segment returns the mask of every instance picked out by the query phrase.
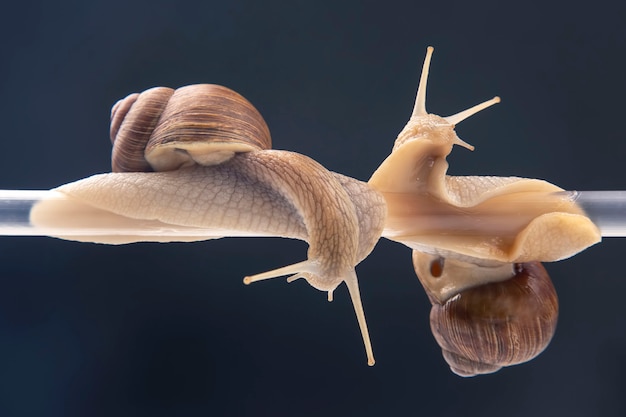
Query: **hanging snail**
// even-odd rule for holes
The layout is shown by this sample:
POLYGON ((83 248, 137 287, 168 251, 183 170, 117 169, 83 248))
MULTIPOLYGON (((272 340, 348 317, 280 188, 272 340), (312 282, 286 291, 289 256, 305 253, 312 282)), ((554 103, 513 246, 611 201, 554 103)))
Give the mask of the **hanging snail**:
MULTIPOLYGON (((556 293, 541 262, 564 259, 601 240, 598 229, 575 204, 550 193, 562 190, 546 181, 511 177, 448 176, 446 158, 455 144, 474 149, 455 134, 455 126, 464 119, 499 101, 497 97, 450 117, 428 114, 425 107, 428 70, 433 49, 428 47, 413 114, 399 135, 391 152, 367 183, 330 171, 307 156, 287 151, 272 150, 269 129, 260 114, 246 99, 228 88, 206 83, 174 89, 159 87, 125 97, 114 106, 111 115, 112 173, 95 175, 54 189, 64 198, 40 202, 31 210, 30 223, 41 226, 67 226, 93 220, 114 226, 148 224, 189 228, 189 236, 178 236, 175 240, 190 241, 232 236, 276 236, 305 240, 309 245, 306 261, 244 278, 245 283, 289 275, 288 282, 303 277, 310 285, 331 295, 337 286, 345 282, 351 296, 370 366, 375 362, 354 267, 370 254, 381 235, 412 248, 414 268, 432 303, 431 328, 453 372, 465 376, 493 372, 502 367, 530 360, 544 349, 554 333, 558 309, 556 293), (541 204, 527 203, 540 194, 541 204), (202 236, 192 231, 202 229, 202 236)), ((149 240, 168 241, 175 239, 156 236, 80 236, 83 241, 117 244, 149 240)))

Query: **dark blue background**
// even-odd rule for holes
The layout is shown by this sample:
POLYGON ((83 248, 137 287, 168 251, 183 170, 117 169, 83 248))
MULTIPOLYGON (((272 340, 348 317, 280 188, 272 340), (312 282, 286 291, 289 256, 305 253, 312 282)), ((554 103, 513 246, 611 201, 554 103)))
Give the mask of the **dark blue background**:
MULTIPOLYGON (((624 120, 626 84, 626 6, 613 0, 577 3, 549 2, 376 2, 128 1, 39 1, 4 4, 0 19, 0 144, 0 189, 45 189, 109 169, 108 119, 110 107, 119 97, 157 85, 178 86, 201 82, 221 83, 239 91, 259 108, 271 128, 275 147, 305 153, 334 170, 366 181, 388 152, 410 113, 426 45, 435 45, 427 109, 446 116, 497 94, 503 103, 459 125, 458 135, 477 147, 474 153, 456 148, 451 159, 452 174, 520 175, 547 179, 567 189, 626 189, 624 120)), ((561 316, 556 336, 547 351, 531 363, 473 379, 462 379, 449 372, 428 327, 429 303, 413 273, 408 249, 385 239, 357 269, 378 364, 367 368, 359 332, 345 286, 338 289, 332 304, 301 280, 288 286, 282 279, 244 287, 241 277, 305 259, 305 243, 275 239, 230 239, 190 244, 136 244, 118 247, 74 243, 49 238, 1 237, 0 242, 0 416, 202 416, 212 415, 291 416, 465 415, 488 416, 625 416, 626 366, 624 240, 609 239, 571 259, 548 265, 561 299, 561 316)))

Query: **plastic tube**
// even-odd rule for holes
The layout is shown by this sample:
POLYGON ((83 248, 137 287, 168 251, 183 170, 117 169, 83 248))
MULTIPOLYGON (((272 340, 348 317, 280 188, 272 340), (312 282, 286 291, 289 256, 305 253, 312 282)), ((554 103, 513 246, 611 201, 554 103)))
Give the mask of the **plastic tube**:
MULTIPOLYGON (((208 231, 203 229, 172 225, 151 221, 138 221, 127 227, 121 229, 117 227, 113 230, 107 226, 94 223, 86 227, 56 228, 36 227, 30 223, 30 209, 38 202, 44 199, 63 199, 63 195, 55 191, 43 190, 0 190, 0 235, 9 236, 92 236, 122 235, 176 237, 181 236, 209 236, 214 235, 214 231, 208 231)), ((626 237, 626 191, 566 191, 558 193, 579 205, 599 228, 603 237, 626 237)))
POLYGON ((596 224, 600 230, 603 237, 626 237, 626 191, 566 191, 572 201, 578 204, 585 212, 592 222, 596 224))
POLYGON ((56 227, 43 227, 32 224, 30 220, 31 210, 36 203, 43 200, 63 200, 67 198, 61 193, 48 190, 0 190, 0 235, 9 236, 61 236, 69 238, 84 236, 142 236, 146 237, 155 236, 177 240, 176 237, 185 237, 185 240, 202 240, 191 238, 195 236, 199 237, 216 238, 215 230, 208 231, 204 229, 166 224, 157 221, 145 220, 136 220, 126 223, 116 223, 114 229, 109 222, 101 223, 90 218, 80 219, 81 213, 75 210, 67 212, 67 216, 72 218, 64 226, 56 227))

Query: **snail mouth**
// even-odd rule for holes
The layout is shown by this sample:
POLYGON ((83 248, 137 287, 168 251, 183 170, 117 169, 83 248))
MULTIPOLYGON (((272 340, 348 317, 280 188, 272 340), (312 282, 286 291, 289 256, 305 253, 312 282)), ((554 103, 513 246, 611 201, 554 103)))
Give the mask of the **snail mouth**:
POLYGON ((324 275, 316 273, 306 272, 295 274, 287 278, 287 282, 290 283, 302 278, 306 280, 309 285, 318 290, 329 293, 330 302, 332 299, 332 295, 331 295, 340 284, 345 281, 345 275, 349 275, 354 269, 350 269, 346 274, 338 275, 324 275))

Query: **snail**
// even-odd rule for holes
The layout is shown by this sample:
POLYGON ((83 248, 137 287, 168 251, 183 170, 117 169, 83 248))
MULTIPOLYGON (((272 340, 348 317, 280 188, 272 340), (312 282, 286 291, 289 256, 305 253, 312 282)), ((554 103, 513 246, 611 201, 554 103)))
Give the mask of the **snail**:
POLYGON ((441 300, 429 293, 426 278, 436 279, 441 276, 448 263, 456 264, 451 268, 468 268, 467 264, 454 259, 447 262, 442 258, 421 254, 415 250, 413 260, 418 277, 427 290, 432 306, 430 317, 431 332, 442 349, 443 356, 453 372, 459 376, 468 377, 496 372, 505 366, 511 366, 526 362, 537 356, 547 347, 555 332, 558 318, 558 298, 554 287, 546 270, 540 262, 531 262, 511 264, 498 268, 508 279, 461 290, 445 300, 441 300), (424 256, 430 256, 430 269, 425 271, 422 267, 428 262, 424 256))
MULTIPOLYGON (((271 150, 271 137, 266 123, 253 105, 239 94, 225 87, 211 84, 197 84, 176 89, 159 87, 128 96, 114 105, 111 116, 112 164, 113 173, 94 176, 59 188, 70 200, 55 201, 56 207, 38 205, 31 211, 31 222, 46 223, 70 206, 82 208, 82 216, 109 222, 123 222, 130 218, 201 228, 210 233, 178 240, 203 240, 224 236, 278 236, 305 240, 309 243, 308 260, 245 278, 245 284, 270 278, 291 275, 289 282, 302 277, 315 288, 327 292, 330 301, 336 286, 346 281, 360 327, 370 365, 375 364, 354 266, 370 253, 380 236, 384 223, 386 206, 382 197, 363 183, 342 175, 332 173, 310 158, 294 152, 271 150)), ((137 238, 124 236, 106 237, 83 237, 83 240, 105 243, 127 243, 137 238)))
POLYGON ((431 300, 437 300, 443 306, 464 291, 515 277, 514 271, 535 271, 533 262, 559 260, 570 256, 599 241, 599 231, 576 205, 550 193, 561 189, 544 181, 511 177, 448 177, 446 157, 455 144, 474 149, 456 135, 454 128, 459 122, 498 101, 498 97, 446 118, 427 113, 425 106, 427 75, 433 48, 428 48, 413 114, 399 135, 391 152, 367 183, 329 171, 311 158, 297 153, 271 149, 270 131, 255 107, 240 95, 225 87, 205 83, 174 89, 159 87, 126 97, 113 107, 111 118, 112 173, 98 174, 54 189, 61 198, 39 201, 30 212, 30 223, 43 227, 78 227, 97 222, 126 230, 129 226, 176 227, 186 233, 176 236, 137 236, 130 234, 102 236, 54 236, 92 242, 116 244, 144 241, 195 241, 230 236, 277 236, 308 241, 307 260, 243 279, 245 284, 290 274, 288 283, 303 277, 312 287, 327 292, 330 301, 337 286, 346 282, 358 322, 370 366, 375 362, 354 267, 369 255, 381 236, 401 243, 414 250, 415 269, 431 300), (525 204, 540 195, 542 204, 525 204), (424 268, 437 274, 423 275, 424 268))
POLYGON ((413 249, 413 262, 416 273, 432 304, 430 319, 432 332, 453 372, 463 377, 494 372, 503 367, 528 361, 545 349, 554 334, 558 313, 557 296, 548 274, 539 261, 553 261, 569 257, 600 240, 600 232, 577 206, 560 198, 558 192, 563 190, 545 181, 513 177, 448 176, 446 158, 455 144, 473 150, 472 146, 459 138, 454 131, 455 125, 471 115, 500 101, 497 97, 452 116, 442 117, 427 113, 425 103, 428 72, 433 49, 429 47, 424 64, 416 101, 410 120, 398 136, 393 151, 368 181, 370 185, 384 194, 388 207, 388 217, 383 236, 405 244, 413 249))

